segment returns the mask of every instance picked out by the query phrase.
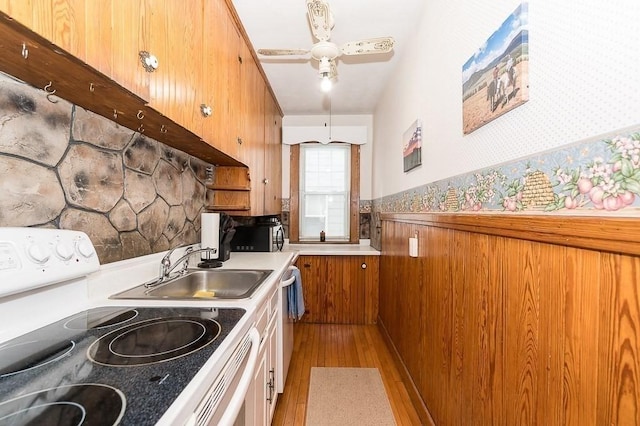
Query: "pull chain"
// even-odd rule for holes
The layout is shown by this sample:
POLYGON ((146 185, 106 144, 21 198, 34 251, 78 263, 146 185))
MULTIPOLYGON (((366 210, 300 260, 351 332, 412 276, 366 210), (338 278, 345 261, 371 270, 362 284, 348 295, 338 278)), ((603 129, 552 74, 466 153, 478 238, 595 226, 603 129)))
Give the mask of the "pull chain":
POLYGON ((331 143, 332 139, 331 130, 332 132, 332 105, 331 98, 329 95, 329 113, 330 111, 329 118, 329 143, 331 143))

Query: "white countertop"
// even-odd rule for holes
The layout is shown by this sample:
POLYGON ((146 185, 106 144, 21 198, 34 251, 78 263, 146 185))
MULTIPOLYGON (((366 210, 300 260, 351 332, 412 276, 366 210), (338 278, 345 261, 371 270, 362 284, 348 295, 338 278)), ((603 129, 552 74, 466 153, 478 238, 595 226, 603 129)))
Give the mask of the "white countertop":
POLYGON ((348 244, 322 243, 292 244, 286 243, 283 248, 283 252, 296 252, 300 255, 318 255, 323 256, 335 255, 339 256, 358 255, 370 255, 379 256, 380 252, 369 245, 367 239, 367 244, 348 244))

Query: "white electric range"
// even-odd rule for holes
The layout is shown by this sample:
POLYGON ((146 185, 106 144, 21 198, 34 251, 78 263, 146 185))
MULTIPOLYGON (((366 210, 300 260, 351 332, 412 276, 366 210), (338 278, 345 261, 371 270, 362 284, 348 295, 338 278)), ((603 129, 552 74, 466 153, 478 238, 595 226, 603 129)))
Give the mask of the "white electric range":
MULTIPOLYGON (((90 297, 89 278, 101 268, 94 247, 84 232, 29 228, 0 228, 0 424, 32 425, 73 425, 84 424, 99 425, 208 424, 213 415, 231 420, 238 412, 221 412, 228 404, 230 398, 227 389, 242 378, 252 375, 251 358, 256 356, 258 337, 253 328, 253 320, 242 307, 216 306, 211 303, 146 303, 138 301, 116 301, 90 297)), ((119 285, 134 285, 126 271, 111 270, 109 276, 125 281, 119 285)))

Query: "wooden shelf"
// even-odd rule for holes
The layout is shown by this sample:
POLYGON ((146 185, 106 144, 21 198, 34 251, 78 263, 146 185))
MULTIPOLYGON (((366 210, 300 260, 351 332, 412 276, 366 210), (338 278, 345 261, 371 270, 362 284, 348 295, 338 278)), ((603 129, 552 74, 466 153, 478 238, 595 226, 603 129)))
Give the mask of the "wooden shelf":
POLYGON ((229 205, 214 205, 210 206, 206 206, 207 210, 218 211, 249 211, 250 207, 249 206, 239 205, 235 206, 229 205))
POLYGON ((207 188, 211 190, 232 191, 250 191, 251 189, 252 188, 246 186, 240 185, 226 185, 222 184, 220 185, 214 184, 212 185, 208 185, 207 188))

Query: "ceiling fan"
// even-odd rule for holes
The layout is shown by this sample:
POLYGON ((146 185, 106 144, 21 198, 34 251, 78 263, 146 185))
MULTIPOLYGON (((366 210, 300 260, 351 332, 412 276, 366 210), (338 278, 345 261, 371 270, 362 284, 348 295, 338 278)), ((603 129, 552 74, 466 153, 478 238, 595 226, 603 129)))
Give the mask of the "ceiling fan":
POLYGON ((332 82, 337 76, 336 59, 343 55, 359 55, 387 53, 393 49, 394 39, 390 37, 371 38, 348 42, 340 46, 330 41, 331 31, 334 25, 334 18, 328 2, 324 0, 306 0, 308 17, 313 35, 318 41, 309 49, 258 49, 257 53, 264 56, 272 56, 305 55, 310 53, 312 58, 319 61, 319 73, 322 80, 321 89, 326 92, 331 89, 332 82))

